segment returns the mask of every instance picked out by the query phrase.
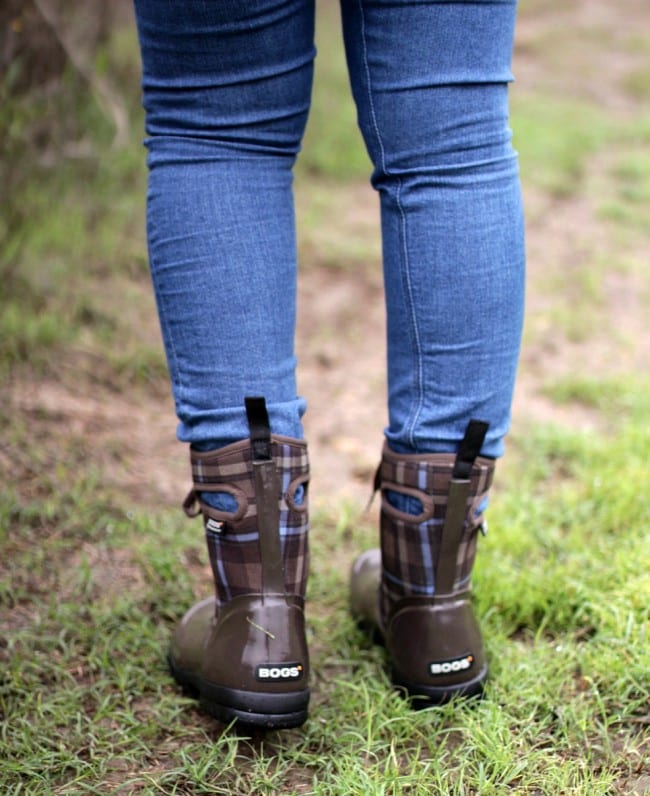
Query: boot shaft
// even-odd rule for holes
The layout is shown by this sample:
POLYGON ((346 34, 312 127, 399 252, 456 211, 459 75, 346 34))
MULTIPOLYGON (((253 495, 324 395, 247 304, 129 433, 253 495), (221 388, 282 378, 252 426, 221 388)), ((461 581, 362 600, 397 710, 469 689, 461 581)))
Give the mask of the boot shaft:
POLYGON ((454 476, 458 457, 453 454, 397 454, 385 445, 377 480, 382 496, 380 527, 381 531, 382 573, 380 595, 381 617, 386 622, 395 603, 406 598, 431 599, 468 590, 471 572, 474 562, 479 531, 484 528, 483 510, 494 475, 494 461, 483 457, 475 457, 461 479, 454 476), (397 507, 405 499, 419 509, 418 513, 407 512, 397 507))
POLYGON ((269 463, 256 461, 253 440, 243 440, 212 452, 190 451, 193 487, 184 504, 185 511, 191 517, 202 513, 218 601, 223 604, 237 596, 272 592, 304 597, 309 564, 308 535, 308 490, 309 468, 306 442, 301 440, 273 435, 269 441, 269 463), (237 503, 234 511, 223 511, 208 504, 204 498, 205 493, 226 493, 237 503))
POLYGON ((385 644, 391 661, 393 683, 423 706, 444 702, 458 695, 470 696, 481 693, 488 670, 480 629, 470 601, 470 576, 476 552, 477 533, 484 527, 483 513, 494 472, 494 460, 478 456, 488 427, 486 422, 471 419, 456 454, 398 454, 385 445, 375 484, 382 497, 380 526, 381 548, 365 551, 354 561, 350 585, 351 611, 360 623, 373 629, 385 644))

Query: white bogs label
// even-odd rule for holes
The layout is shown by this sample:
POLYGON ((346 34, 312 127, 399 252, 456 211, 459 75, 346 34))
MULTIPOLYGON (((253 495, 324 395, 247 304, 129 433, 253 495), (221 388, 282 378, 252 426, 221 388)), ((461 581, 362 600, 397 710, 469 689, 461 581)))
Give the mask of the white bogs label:
POLYGON ((431 662, 429 665, 429 672, 431 676, 439 676, 459 673, 468 670, 473 666, 474 660, 474 656, 470 654, 461 657, 449 660, 431 662))

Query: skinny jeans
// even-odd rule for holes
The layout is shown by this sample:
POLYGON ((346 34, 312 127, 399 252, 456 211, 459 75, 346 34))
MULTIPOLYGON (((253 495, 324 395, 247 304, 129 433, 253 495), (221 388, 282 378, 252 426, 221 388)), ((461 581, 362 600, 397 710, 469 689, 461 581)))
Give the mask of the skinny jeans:
MULTIPOLYGON (((297 261, 292 176, 309 111, 315 53, 313 0, 134 0, 142 57, 149 174, 147 221, 149 259, 179 425, 178 438, 206 450, 248 437, 243 401, 246 394, 266 397, 273 433, 301 438, 306 401, 296 393, 295 329, 297 261)), ((380 198, 387 331, 388 443, 396 452, 454 452, 471 417, 490 423, 482 455, 500 457, 508 426, 522 327, 524 280, 524 238, 518 166, 509 128, 508 95, 516 0, 341 0, 343 36, 358 121, 373 167, 371 181, 380 198)))

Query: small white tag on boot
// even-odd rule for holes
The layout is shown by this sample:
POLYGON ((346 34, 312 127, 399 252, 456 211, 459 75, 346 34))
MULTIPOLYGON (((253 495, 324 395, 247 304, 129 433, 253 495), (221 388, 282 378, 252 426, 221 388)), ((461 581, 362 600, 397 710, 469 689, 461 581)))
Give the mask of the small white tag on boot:
POLYGON ((222 533, 224 529, 224 522, 209 518, 205 525, 206 530, 215 533, 222 533))

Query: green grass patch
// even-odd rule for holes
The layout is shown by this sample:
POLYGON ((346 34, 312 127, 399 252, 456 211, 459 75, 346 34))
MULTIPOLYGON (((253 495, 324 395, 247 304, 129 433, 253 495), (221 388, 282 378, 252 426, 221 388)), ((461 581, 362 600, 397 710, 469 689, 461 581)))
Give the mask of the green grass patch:
POLYGON ((318 175, 344 181, 369 178, 372 168, 356 120, 356 109, 352 98, 344 52, 341 42, 342 36, 338 3, 324 3, 320 6, 316 34, 316 42, 318 53, 315 64, 313 100, 302 150, 298 162, 299 173, 304 171, 313 176, 318 175))
POLYGON ((650 143, 650 136, 639 130, 638 137, 634 136, 625 146, 625 150, 611 170, 611 178, 614 184, 613 195, 601 204, 600 209, 601 217, 640 232, 648 231, 648 206, 650 206, 650 156, 648 152, 648 143, 650 143))
POLYGON ((309 592, 309 632, 314 671, 312 715, 303 729, 246 738, 219 727, 178 691, 168 676, 164 658, 171 628, 196 595, 209 587, 200 529, 172 514, 153 515, 117 505, 98 480, 85 478, 64 493, 54 488, 29 502, 18 494, 1 505, 0 524, 10 530, 3 542, 5 569, 1 594, 4 620, 10 627, 2 646, 2 732, 8 751, 0 765, 0 785, 5 793, 97 793, 120 787, 126 792, 172 793, 483 793, 522 792, 605 794, 632 775, 649 748, 643 730, 650 690, 647 675, 650 545, 650 504, 639 488, 646 472, 650 436, 640 420, 645 392, 641 385, 622 401, 635 408, 608 438, 547 427, 522 442, 503 472, 490 512, 491 531, 482 543, 475 581, 476 605, 484 627, 493 672, 484 701, 415 712, 390 688, 385 653, 356 628, 347 611, 347 566, 358 550, 374 543, 376 530, 350 506, 318 513, 313 520, 313 571, 309 592))
POLYGON ((69 67, 59 80, 32 89, 26 94, 18 89, 22 66, 16 60, 0 81, 0 153, 2 157, 0 183, 8 198, 0 218, 0 370, 5 377, 13 366, 26 363, 41 374, 53 370, 60 351, 74 344, 87 351, 89 342, 115 345, 119 314, 106 309, 118 276, 145 282, 147 275, 144 241, 144 213, 145 169, 141 146, 142 113, 139 107, 139 68, 134 31, 124 27, 97 54, 98 72, 110 70, 115 85, 129 86, 131 90, 116 94, 130 125, 131 141, 114 146, 115 129, 93 90, 75 70, 69 67), (103 277, 111 281, 109 293, 98 297, 97 280, 103 277))
POLYGON ((512 125, 515 132, 514 143, 520 155, 522 178, 525 184, 536 186, 557 199, 567 198, 578 195, 582 189, 590 157, 612 139, 612 123, 607 114, 594 106, 583 102, 559 99, 556 95, 546 96, 513 90, 512 101, 512 125))
POLYGON ((544 387, 543 392, 556 403, 569 404, 574 403, 598 410, 610 418, 615 419, 622 416, 640 423, 650 407, 649 388, 644 382, 627 383, 623 378, 595 378, 587 376, 574 376, 554 381, 544 387))
MULTIPOLYGON (((647 102, 650 98, 650 76, 647 69, 643 68, 630 71, 622 81, 623 90, 635 99, 641 102, 647 102)), ((647 48, 648 44, 647 38, 642 44, 647 48)))

